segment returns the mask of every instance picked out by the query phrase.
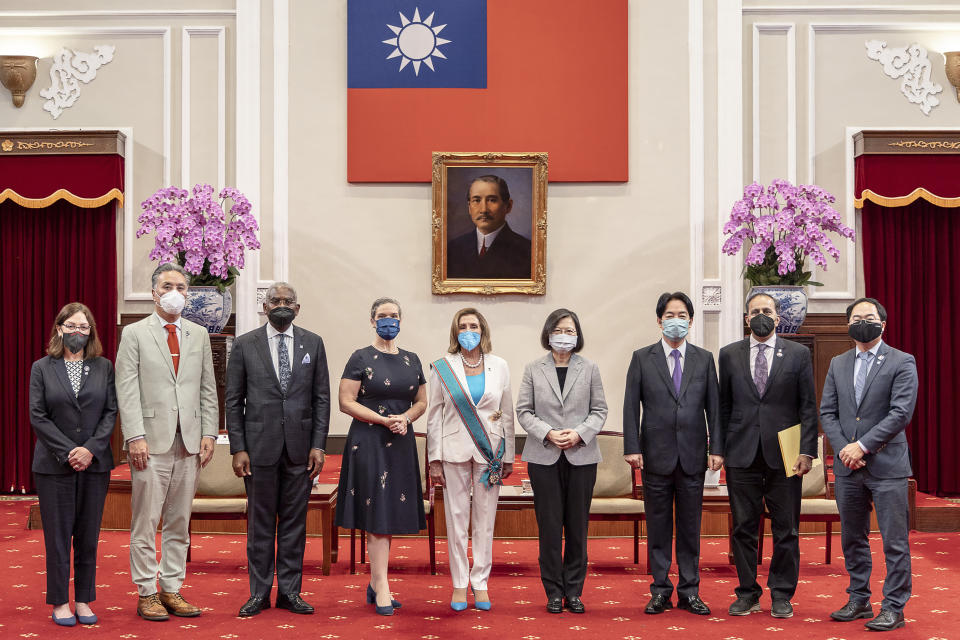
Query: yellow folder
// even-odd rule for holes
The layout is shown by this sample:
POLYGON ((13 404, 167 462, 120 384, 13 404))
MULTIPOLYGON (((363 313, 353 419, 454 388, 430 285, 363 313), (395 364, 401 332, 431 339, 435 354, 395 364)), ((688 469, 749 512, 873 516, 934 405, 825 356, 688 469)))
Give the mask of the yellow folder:
POLYGON ((796 475, 793 468, 800 453, 801 425, 797 424, 778 432, 778 438, 785 471, 787 478, 796 475))

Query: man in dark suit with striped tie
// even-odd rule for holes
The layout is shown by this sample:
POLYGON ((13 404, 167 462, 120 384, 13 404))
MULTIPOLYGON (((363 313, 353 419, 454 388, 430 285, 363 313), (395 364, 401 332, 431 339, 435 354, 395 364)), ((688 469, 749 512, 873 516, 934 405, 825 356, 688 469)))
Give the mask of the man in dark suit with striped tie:
POLYGON ((856 347, 833 358, 825 382, 820 410, 821 422, 835 452, 836 495, 841 521, 841 538, 846 568, 850 576, 848 604, 830 615, 834 620, 845 621, 873 617, 869 582, 872 566, 869 540, 871 503, 875 509, 883 541, 886 569, 880 613, 864 625, 871 630, 884 631, 904 627, 903 609, 911 594, 911 563, 908 538, 909 522, 908 481, 912 471, 905 430, 912 417, 918 394, 918 375, 914 357, 885 344, 881 337, 886 326, 887 312, 874 298, 861 298, 847 308, 848 332, 856 347))
POLYGON ((315 610, 300 597, 306 534, 306 518, 311 482, 322 470, 330 409, 329 379, 324 344, 319 336, 292 324, 300 308, 295 290, 288 283, 276 282, 268 289, 263 307, 269 323, 235 339, 228 363, 225 406, 234 473, 244 479, 248 502, 247 548, 250 597, 240 610, 240 617, 252 616, 269 607, 275 570, 278 588, 276 606, 300 614, 312 614, 315 610))
POLYGON ((817 454, 817 411, 811 354, 806 347, 776 335, 775 328, 779 322, 779 302, 767 294, 756 292, 747 298, 745 319, 751 331, 751 336, 722 348, 719 357, 720 419, 722 435, 717 447, 711 445, 711 452, 724 456, 733 523, 733 547, 739 582, 736 592, 737 599, 728 609, 729 615, 745 615, 760 611, 759 601, 762 589, 757 580, 758 528, 765 504, 770 517, 774 543, 767 584, 772 597, 771 616, 779 618, 793 617, 791 600, 797 587, 799 567, 799 542, 798 527, 802 486, 801 476, 809 471, 817 454), (792 466, 796 475, 787 478, 777 433, 797 423, 801 425, 800 455, 792 466))

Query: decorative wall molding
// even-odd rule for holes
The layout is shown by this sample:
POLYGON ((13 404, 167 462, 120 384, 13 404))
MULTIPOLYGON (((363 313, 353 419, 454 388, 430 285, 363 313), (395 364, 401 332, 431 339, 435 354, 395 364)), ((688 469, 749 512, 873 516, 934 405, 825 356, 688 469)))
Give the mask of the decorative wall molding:
POLYGON ((721 312, 723 305, 722 287, 719 280, 710 279, 712 280, 704 280, 700 290, 701 293, 699 303, 700 308, 704 312, 721 312))
POLYGON ((761 33, 781 34, 785 35, 785 42, 787 62, 786 69, 786 87, 787 111, 784 129, 787 133, 786 172, 785 178, 796 185, 797 179, 797 69, 796 42, 796 25, 792 23, 775 24, 771 23, 754 23, 752 37, 752 164, 751 169, 754 182, 760 180, 761 149, 760 144, 760 131, 761 109, 760 105, 761 87, 760 59, 759 50, 761 33))
POLYGON ((64 11, 0 11, 0 19, 26 18, 45 19, 101 17, 143 18, 158 17, 170 18, 175 17, 231 17, 236 15, 236 11, 225 9, 153 9, 149 10, 86 10, 64 11))
MULTIPOLYGON (((703 284, 705 270, 703 250, 705 219, 705 112, 704 71, 704 0, 688 0, 689 126, 689 173, 690 277, 690 291, 693 297, 703 284)), ((699 327, 695 324, 690 333, 695 334, 699 327)))
MULTIPOLYGON (((806 127, 807 131, 807 182, 816 184, 816 157, 817 153, 816 138, 816 44, 818 34, 860 34, 930 32, 960 32, 960 22, 932 22, 898 23, 886 22, 866 23, 843 22, 839 23, 810 23, 807 28, 807 83, 806 87, 807 101, 806 127)), ((809 300, 838 301, 851 301, 856 298, 857 284, 857 266, 855 253, 850 252, 846 261, 845 286, 843 290, 818 291, 819 287, 812 288, 808 293, 809 300)), ((856 212, 851 200, 843 205, 841 211, 846 225, 856 229, 856 212)), ((850 193, 853 193, 853 151, 848 154, 846 180, 850 186, 850 193)), ((812 265, 813 280, 818 280, 818 269, 812 265)), ((955 11, 960 13, 960 5, 952 5, 955 11)), ((905 127, 895 127, 899 130, 911 130, 905 127)), ((882 129, 885 127, 870 127, 870 129, 882 129)))
POLYGON ((213 36, 217 37, 218 55, 217 78, 217 125, 218 129, 217 146, 217 191, 226 186, 226 58, 225 25, 206 27, 183 27, 181 33, 181 176, 180 181, 181 187, 186 188, 193 183, 191 179, 191 109, 192 105, 191 94, 191 38, 196 37, 206 37, 213 36))
POLYGON ((940 102, 936 95, 944 88, 930 80, 932 66, 925 48, 917 43, 902 47, 887 47, 887 42, 874 39, 865 42, 868 58, 880 62, 885 75, 893 79, 903 78, 899 88, 909 102, 919 105, 922 112, 929 116, 931 109, 937 106, 940 102))
MULTIPOLYGON (((236 187, 245 194, 254 205, 252 213, 260 224, 261 186, 261 63, 260 59, 261 37, 260 0, 236 0, 236 56, 235 127, 236 187)), ((237 280, 236 332, 238 336, 259 326, 259 319, 256 306, 258 282, 260 270, 260 251, 251 251, 246 254, 245 266, 237 280)))
POLYGON ((960 13, 960 4, 926 5, 903 4, 895 5, 840 4, 832 5, 785 5, 760 5, 743 7, 743 15, 780 15, 789 14, 804 15, 817 14, 821 15, 870 14, 938 14, 960 13))
MULTIPOLYGON (((717 133, 717 168, 718 238, 723 238, 722 227, 726 220, 729 206, 742 196, 743 178, 743 91, 742 0, 717 0, 717 116, 720 126, 717 133)), ((742 338, 742 318, 743 282, 740 276, 741 262, 739 257, 726 256, 719 253, 722 296, 718 338, 720 347, 742 338)))
POLYGON ((287 281, 289 277, 289 252, 288 248, 289 226, 289 82, 289 0, 273 0, 273 27, 273 206, 272 210, 273 248, 273 281, 287 281))
POLYGON ((56 119, 68 108, 74 105, 80 96, 80 83, 88 84, 94 80, 100 67, 112 61, 116 47, 112 45, 100 45, 94 47, 94 53, 81 52, 62 47, 53 57, 52 65, 49 71, 51 86, 39 91, 40 96, 47 99, 41 108, 51 114, 52 118, 56 119))

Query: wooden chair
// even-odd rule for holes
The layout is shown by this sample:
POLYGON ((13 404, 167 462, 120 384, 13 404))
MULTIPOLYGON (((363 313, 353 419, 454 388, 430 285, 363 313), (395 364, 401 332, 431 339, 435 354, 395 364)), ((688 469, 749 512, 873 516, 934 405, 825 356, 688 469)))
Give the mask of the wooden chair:
MULTIPOLYGON (((436 558, 436 533, 435 514, 429 499, 430 484, 429 477, 429 464, 426 451, 426 433, 415 432, 418 459, 422 462, 420 466, 420 477, 424 500, 423 500, 428 532, 430 568, 432 575, 437 575, 436 558)), ((355 546, 358 529, 351 529, 350 538, 350 574, 356 574, 356 551, 355 546)), ((360 564, 365 564, 365 533, 360 529, 360 564)))
MULTIPOLYGON (((192 502, 191 517, 191 526, 193 518, 205 520, 247 520, 247 501, 243 479, 236 476, 233 471, 229 443, 217 442, 212 459, 200 472, 198 478, 196 495, 192 502)), ((191 548, 188 547, 187 562, 191 561, 191 548)))
POLYGON ((639 564, 640 522, 645 520, 644 502, 639 496, 636 479, 636 470, 631 468, 623 459, 623 440, 621 432, 609 431, 602 431, 596 436, 603 460, 598 464, 597 477, 589 513, 589 521, 632 521, 634 537, 634 564, 639 564))

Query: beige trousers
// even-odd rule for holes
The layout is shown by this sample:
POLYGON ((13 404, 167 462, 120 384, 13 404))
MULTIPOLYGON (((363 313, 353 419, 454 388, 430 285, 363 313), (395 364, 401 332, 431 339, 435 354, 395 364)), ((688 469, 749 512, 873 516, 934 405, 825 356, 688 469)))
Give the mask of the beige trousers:
POLYGON ((189 454, 184 447, 181 435, 177 432, 171 449, 164 453, 150 453, 146 468, 142 472, 131 467, 132 478, 130 559, 131 575, 141 597, 157 593, 158 567, 160 591, 173 593, 179 591, 185 577, 187 551, 189 547, 189 524, 200 466, 200 457, 196 454, 189 454), (162 516, 163 523, 161 542, 161 559, 158 566, 156 551, 156 530, 162 516))
POLYGON ((454 588, 465 588, 470 584, 476 590, 486 590, 492 566, 492 544, 500 486, 489 486, 479 480, 486 466, 472 460, 461 463, 442 462, 446 485, 443 496, 451 576, 454 588), (469 565, 467 550, 470 529, 472 529, 473 547, 473 569, 469 565))

